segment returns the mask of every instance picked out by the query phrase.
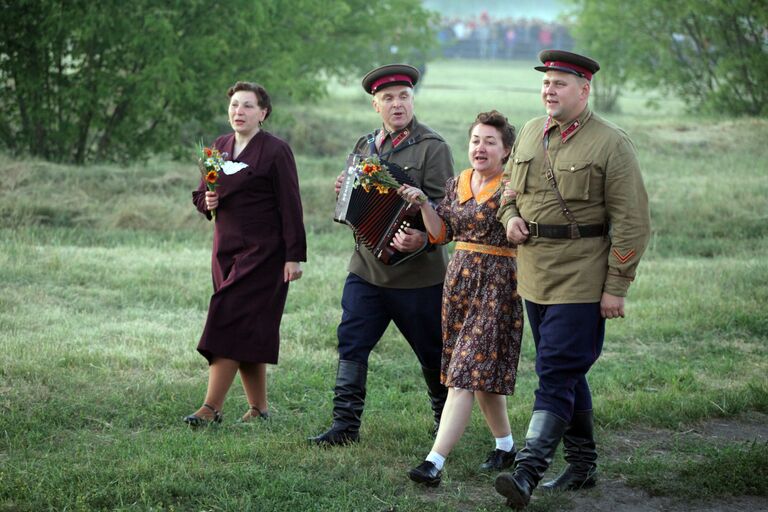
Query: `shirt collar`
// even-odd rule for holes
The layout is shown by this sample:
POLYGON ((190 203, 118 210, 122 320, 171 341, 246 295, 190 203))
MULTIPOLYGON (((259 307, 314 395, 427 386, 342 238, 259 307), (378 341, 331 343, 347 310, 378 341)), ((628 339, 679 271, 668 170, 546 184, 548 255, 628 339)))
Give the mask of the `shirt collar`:
POLYGON ((502 174, 500 174, 484 186, 480 192, 475 196, 472 191, 471 184, 471 180, 474 170, 471 168, 465 170, 460 174, 458 184, 458 199, 460 204, 463 204, 474 197, 478 204, 483 203, 493 196, 500 185, 502 174))
POLYGON ((392 147, 395 148, 400 144, 408 139, 412 132, 412 128, 415 122, 415 117, 413 117, 410 123, 402 129, 398 131, 388 132, 384 126, 377 134, 375 140, 377 149, 381 149, 386 141, 387 137, 391 137, 392 147))
MULTIPOLYGON (((566 126, 560 128, 561 143, 566 143, 571 138, 588 122, 592 115, 591 111, 587 106, 576 119, 572 121, 566 126)), ((551 116, 546 121, 543 135, 547 136, 548 132, 558 126, 551 116)))

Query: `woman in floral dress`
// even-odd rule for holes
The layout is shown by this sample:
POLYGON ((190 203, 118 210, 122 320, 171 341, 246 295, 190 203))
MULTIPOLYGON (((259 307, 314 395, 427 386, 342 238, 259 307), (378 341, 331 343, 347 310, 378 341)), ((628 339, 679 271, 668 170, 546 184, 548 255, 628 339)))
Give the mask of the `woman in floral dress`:
POLYGON ((501 470, 513 464, 515 452, 506 406, 506 396, 514 392, 523 326, 522 302, 516 291, 516 246, 508 241, 503 227, 496 219, 502 191, 500 186, 503 167, 509 157, 515 138, 514 128, 500 112, 491 111, 479 114, 471 126, 468 154, 472 167, 446 183, 446 196, 435 210, 417 188, 405 186, 398 191, 408 201, 419 206, 432 243, 441 244, 456 241, 456 250, 449 264, 444 286, 442 312, 443 348, 441 379, 449 391, 438 433, 431 451, 423 462, 408 473, 412 481, 432 486, 439 485, 444 461, 462 435, 469 421, 475 396, 496 442, 496 447, 481 466, 482 470, 501 470))

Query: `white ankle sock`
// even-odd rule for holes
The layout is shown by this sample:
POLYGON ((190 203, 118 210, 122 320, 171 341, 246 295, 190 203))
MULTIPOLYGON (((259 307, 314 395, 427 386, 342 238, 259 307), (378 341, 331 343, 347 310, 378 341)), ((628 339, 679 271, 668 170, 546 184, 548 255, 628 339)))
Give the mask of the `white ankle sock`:
POLYGON ((507 436, 500 438, 495 438, 496 445, 496 449, 508 452, 512 450, 514 446, 513 438, 511 434, 507 436))
POLYGON ((430 451, 425 460, 431 462, 435 465, 438 470, 442 470, 445 462, 446 458, 434 451, 430 451))

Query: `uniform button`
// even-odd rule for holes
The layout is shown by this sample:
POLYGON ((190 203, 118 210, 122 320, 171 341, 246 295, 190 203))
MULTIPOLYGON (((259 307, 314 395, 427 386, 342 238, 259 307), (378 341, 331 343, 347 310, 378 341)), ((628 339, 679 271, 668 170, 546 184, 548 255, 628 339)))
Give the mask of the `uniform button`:
POLYGON ((575 171, 575 166, 572 166, 570 169, 571 171, 575 171))

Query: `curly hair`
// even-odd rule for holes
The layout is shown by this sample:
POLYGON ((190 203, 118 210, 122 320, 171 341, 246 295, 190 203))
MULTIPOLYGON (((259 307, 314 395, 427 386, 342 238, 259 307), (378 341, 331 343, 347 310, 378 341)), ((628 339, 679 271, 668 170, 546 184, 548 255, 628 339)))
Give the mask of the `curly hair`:
MULTIPOLYGON (((509 123, 507 118, 501 113, 496 110, 492 110, 487 112, 482 112, 478 114, 475 120, 469 128, 468 134, 471 138, 472 130, 479 124, 488 125, 498 129, 501 134, 503 148, 511 150, 514 144, 516 137, 515 127, 509 123)), ((502 160, 502 164, 506 164, 509 158, 509 155, 502 160)))
POLYGON ((257 103, 259 107, 266 110, 266 114, 264 118, 265 122, 271 113, 272 109, 271 99, 265 88, 258 83, 238 81, 228 89, 227 94, 230 99, 237 91, 249 91, 254 93, 257 99, 257 103))

